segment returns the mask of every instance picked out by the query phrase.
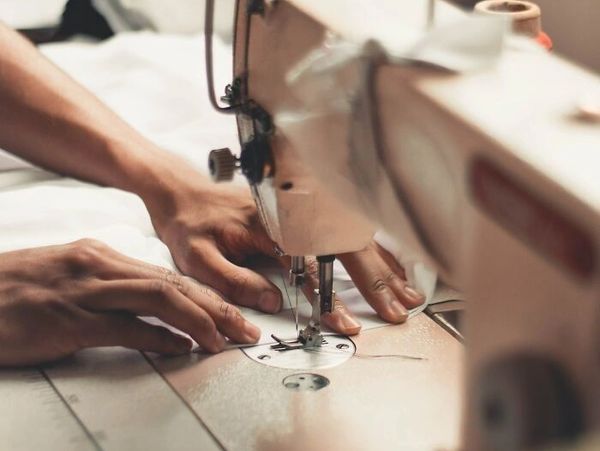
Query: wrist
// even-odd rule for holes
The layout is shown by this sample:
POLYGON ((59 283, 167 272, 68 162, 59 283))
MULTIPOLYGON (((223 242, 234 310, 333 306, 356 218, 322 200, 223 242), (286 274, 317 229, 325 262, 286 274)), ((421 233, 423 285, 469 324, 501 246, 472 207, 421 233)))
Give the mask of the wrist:
POLYGON ((143 201, 150 214, 153 223, 159 235, 164 227, 177 216, 178 212, 186 208, 193 208, 193 203, 202 203, 202 199, 212 186, 212 182, 208 178, 192 167, 189 162, 178 156, 167 152, 150 143, 135 144, 135 150, 129 151, 123 151, 123 145, 119 146, 121 158, 117 165, 121 170, 118 175, 119 181, 111 185, 137 194, 143 201), (187 201, 191 205, 184 205, 187 201))

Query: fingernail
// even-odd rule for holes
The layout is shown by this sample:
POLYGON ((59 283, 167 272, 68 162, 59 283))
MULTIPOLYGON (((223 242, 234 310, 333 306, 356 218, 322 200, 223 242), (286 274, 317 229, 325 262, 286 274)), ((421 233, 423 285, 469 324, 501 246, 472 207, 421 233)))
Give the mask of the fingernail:
POLYGON ((385 299, 387 310, 385 317, 383 319, 389 322, 395 323, 399 323, 403 322, 407 319, 408 315, 408 311, 400 302, 397 298, 390 293, 385 296, 385 299))
POLYGON ((247 321, 246 321, 244 325, 244 332, 249 342, 257 342, 261 335, 261 331, 258 327, 251 323, 247 321))
POLYGON ((408 310, 397 300, 393 300, 389 305, 390 309, 392 310, 397 321, 401 322, 406 320, 408 317, 408 310))
POLYGON ((334 312, 323 314, 321 318, 322 323, 336 332, 345 335, 355 335, 359 333, 362 325, 346 310, 335 310, 334 312))
POLYGON ((352 317, 348 315, 344 315, 342 319, 342 323, 344 327, 344 330, 347 335, 355 335, 360 332, 361 326, 362 328, 361 324, 352 317))
POLYGON ((258 304, 259 309, 265 312, 271 313, 275 313, 279 311, 281 303, 281 298, 280 294, 273 291, 264 291, 261 295, 259 299, 258 304))
POLYGON ((174 341, 174 345, 175 351, 178 354, 184 354, 190 352, 192 348, 193 344, 193 343, 189 338, 181 336, 177 336, 174 341))
POLYGON ((425 300, 425 296, 421 293, 411 287, 407 285, 408 286, 405 286, 403 291, 408 298, 417 305, 418 305, 422 304, 425 300))
POLYGON ((226 343, 225 339, 221 333, 217 331, 215 334, 214 341, 214 352, 221 352, 224 348, 226 343))
POLYGON ((348 333, 350 333, 357 329, 361 329, 361 324, 352 316, 349 314, 344 314, 342 317, 342 323, 345 329, 349 331, 348 333))

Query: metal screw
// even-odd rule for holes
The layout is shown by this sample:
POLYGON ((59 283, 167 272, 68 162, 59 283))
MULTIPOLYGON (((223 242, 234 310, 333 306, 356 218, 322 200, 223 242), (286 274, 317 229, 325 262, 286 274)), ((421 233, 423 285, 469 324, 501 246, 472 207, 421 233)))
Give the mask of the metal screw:
POLYGON ((336 348, 341 350, 346 349, 350 348, 349 347, 349 345, 345 343, 340 343, 336 345, 336 348))
POLYGON ((256 357, 260 360, 267 360, 271 358, 271 356, 266 354, 263 354, 256 357))

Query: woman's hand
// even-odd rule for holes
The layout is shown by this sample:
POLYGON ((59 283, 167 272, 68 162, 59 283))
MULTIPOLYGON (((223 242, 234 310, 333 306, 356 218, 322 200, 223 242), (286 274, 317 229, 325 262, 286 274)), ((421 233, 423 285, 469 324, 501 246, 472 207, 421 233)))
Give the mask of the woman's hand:
MULTIPOLYGON (((168 246, 180 270, 202 282, 215 288, 233 302, 269 313, 278 312, 282 305, 282 296, 278 289, 264 277, 240 265, 249 257, 259 254, 275 257, 275 244, 268 236, 259 219, 255 204, 248 190, 231 186, 210 184, 200 182, 196 188, 190 188, 192 182, 173 191, 169 208, 146 201, 159 236, 168 246)), ((408 309, 421 305, 425 298, 407 284, 403 269, 390 253, 374 241, 362 251, 338 256, 361 293, 381 318, 391 323, 402 323, 408 318, 408 309)), ((338 333, 353 335, 360 331, 360 324, 342 302, 337 298, 333 313, 324 315, 322 322, 338 333)), ((311 296, 314 289, 318 287, 317 262, 311 259, 307 265, 307 282, 304 289, 306 295, 311 296)), ((289 258, 281 258, 282 263, 289 269, 289 258)), ((194 179, 201 181, 203 177, 199 175, 194 179)))
MULTIPOLYGON (((357 288, 381 319, 393 324, 404 323, 408 318, 409 310, 422 304, 425 300, 424 296, 411 287, 406 280, 405 272, 394 256, 375 241, 371 242, 365 249, 356 252, 337 255, 357 288)), ((357 334, 360 330, 361 326, 341 300, 336 299, 334 307, 334 313, 324 315, 321 320, 333 330, 339 333, 350 335, 357 334)), ((305 291, 308 297, 319 285, 318 270, 318 262, 314 259, 309 259, 307 267, 308 276, 305 291)))
MULTIPOLYGON (((54 66, 19 34, 0 23, 0 147, 37 165, 58 173, 136 193, 144 200, 159 235, 168 246, 182 271, 218 289, 230 300, 269 312, 281 309, 281 293, 266 279, 238 264, 253 253, 273 254, 273 245, 259 223, 254 204, 247 191, 237 193, 228 188, 215 187, 185 161, 157 147, 124 122, 93 95, 54 66)), ((125 264, 121 257, 121 272, 114 270, 110 279, 99 275, 98 268, 111 268, 118 263, 110 263, 118 254, 103 247, 87 244, 9 253, 0 264, 2 338, 13 344, 0 350, 7 360, 24 362, 64 355, 82 347, 116 343, 164 351, 168 341, 174 351, 176 339, 135 319, 136 315, 160 305, 162 317, 187 332, 211 350, 218 350, 223 336, 213 331, 217 329, 236 340, 245 340, 246 323, 228 306, 224 314, 213 307, 229 305, 204 287, 204 293, 184 294, 150 271, 136 278, 122 269, 142 267, 140 262, 125 264), (83 275, 72 285, 68 282, 73 266, 83 275), (28 314, 40 324, 39 329, 25 328, 28 314), (68 263, 77 254, 85 255, 86 262, 68 263), (244 326, 237 332, 229 328, 234 323, 244 326), (171 337, 159 346, 158 335, 171 337), (61 334, 52 335, 54 320, 61 334), (86 293, 98 291, 103 294, 90 298, 86 293), (18 334, 29 345, 19 345, 18 334), (75 328, 75 336, 62 333, 75 328), (88 324, 89 328, 80 329, 80 324, 88 324)), ((406 319, 405 307, 412 307, 421 298, 405 286, 402 269, 374 244, 359 253, 340 256, 361 292, 382 318, 392 322, 400 322, 406 319)), ((339 333, 356 334, 361 327, 339 301, 335 310, 323 320, 339 333)), ((314 263, 312 269, 307 289, 314 285, 314 263)))
POLYGON ((179 269, 184 273, 219 290, 226 298, 237 304, 250 307, 269 313, 274 313, 280 310, 282 303, 282 297, 278 288, 264 277, 240 265, 248 258, 255 255, 263 255, 274 256, 274 244, 266 233, 259 219, 254 202, 246 189, 222 185, 204 184, 196 190, 189 191, 182 189, 175 194, 171 214, 167 217, 151 215, 160 237, 168 246, 179 269))
POLYGON ((123 256, 105 245, 92 240, 82 240, 71 244, 31 249, 5 253, 0 256, 0 366, 10 366, 34 364, 64 357, 84 348, 104 346, 120 346, 165 354, 182 354, 190 351, 192 343, 188 338, 174 333, 166 328, 148 324, 137 316, 154 316, 188 334, 209 352, 220 352, 225 345, 225 336, 239 343, 256 343, 261 331, 242 317, 237 309, 212 290, 168 270, 123 256))

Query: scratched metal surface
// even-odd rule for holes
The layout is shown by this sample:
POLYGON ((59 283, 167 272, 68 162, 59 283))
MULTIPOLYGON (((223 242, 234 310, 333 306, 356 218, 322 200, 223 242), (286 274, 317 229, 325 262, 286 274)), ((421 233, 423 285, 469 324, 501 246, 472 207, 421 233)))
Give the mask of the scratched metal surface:
POLYGON ((209 428, 223 447, 229 450, 290 450, 325 449, 330 450, 401 449, 405 450, 457 449, 459 445, 462 390, 463 347, 425 315, 418 315, 406 324, 367 331, 356 338, 357 354, 402 354, 423 357, 427 360, 415 361, 394 358, 374 359, 355 357, 339 367, 317 371, 331 380, 330 386, 316 392, 294 392, 282 386, 282 379, 295 371, 268 367, 251 361, 237 349, 207 358, 196 355, 172 359, 156 358, 156 367, 209 428))
POLYGON ((118 348, 84 350, 70 359, 38 369, 0 370, 0 450, 15 451, 41 449, 54 451, 115 450, 216 450, 220 448, 209 432, 189 408, 172 390, 140 352, 118 348))

